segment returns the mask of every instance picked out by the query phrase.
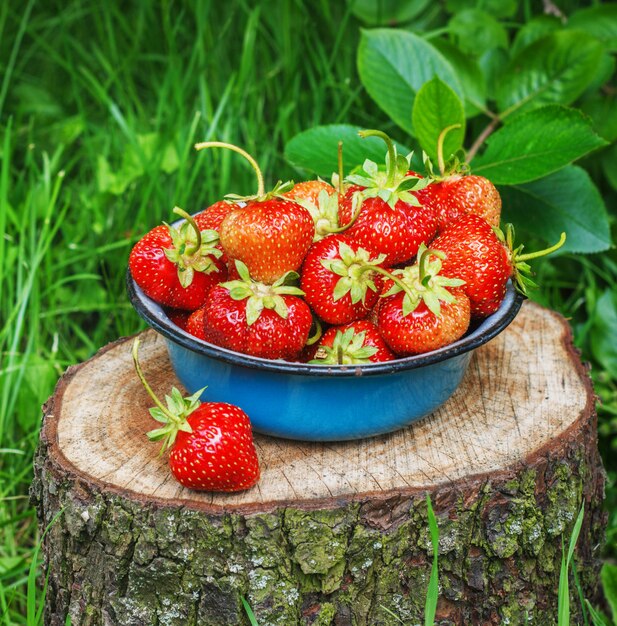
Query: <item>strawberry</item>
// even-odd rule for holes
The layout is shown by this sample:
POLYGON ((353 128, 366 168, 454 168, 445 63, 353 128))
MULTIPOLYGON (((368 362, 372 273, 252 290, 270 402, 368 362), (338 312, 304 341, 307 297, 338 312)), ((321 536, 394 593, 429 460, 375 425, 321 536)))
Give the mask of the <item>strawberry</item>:
POLYGON ((205 308, 201 307, 190 314, 186 322, 185 331, 200 339, 205 341, 204 322, 205 308))
POLYGON ((396 358, 381 336, 376 326, 367 320, 360 320, 340 327, 332 327, 324 334, 314 357, 310 362, 314 364, 361 364, 390 361, 396 358))
POLYGON ((380 270, 379 266, 383 261, 384 255, 371 259, 369 253, 346 235, 331 235, 312 245, 307 254, 301 272, 301 288, 305 294, 305 299, 320 319, 330 324, 343 324, 366 317, 377 301, 380 283, 375 283, 376 275, 380 270))
POLYGON ((373 255, 385 254, 385 267, 405 262, 415 256, 421 243, 429 243, 436 233, 437 223, 433 210, 422 206, 412 192, 424 187, 428 182, 410 170, 411 155, 404 157, 397 154, 396 147, 388 136, 378 131, 361 131, 361 137, 378 136, 387 143, 386 172, 380 171, 376 163, 366 160, 361 174, 349 176, 346 181, 351 184, 341 202, 342 223, 349 226, 345 233, 373 255))
POLYGON ((183 330, 186 330, 188 319, 191 313, 189 311, 185 311, 176 309, 166 309, 167 316, 174 324, 183 330))
POLYGON ((136 243, 129 256, 129 266, 132 277, 147 296, 159 303, 176 309, 195 310, 205 302, 209 290, 221 280, 226 280, 226 268, 220 260, 222 253, 216 247, 219 240, 215 230, 201 230, 190 215, 176 207, 173 212, 182 216, 187 220, 178 228, 166 224, 155 227, 136 243))
POLYGON ((260 471, 249 418, 239 407, 221 402, 208 402, 202 403, 198 400, 206 388, 200 390, 185 399, 175 386, 166 398, 167 407, 158 399, 145 379, 137 357, 139 338, 133 344, 133 358, 136 371, 146 390, 157 406, 150 409, 150 416, 164 425, 146 434, 151 441, 163 440, 162 452, 169 449, 169 466, 174 477, 183 486, 197 490, 231 492, 249 489, 259 481, 260 471))
POLYGON ((230 259, 242 261, 249 269, 250 274, 254 280, 272 285, 287 272, 298 270, 315 234, 315 226, 309 211, 295 202, 281 197, 292 185, 279 183, 271 192, 265 193, 263 176, 255 160, 243 150, 233 145, 220 142, 206 142, 196 145, 196 150, 211 147, 224 147, 239 153, 249 161, 254 169, 258 180, 258 190, 256 196, 242 197, 230 195, 226 197, 243 204, 230 211, 220 223, 220 240, 224 250, 230 259))
POLYGON ((318 203, 318 198, 324 190, 328 196, 336 195, 336 190, 333 186, 326 182, 321 180, 312 180, 296 183, 291 190, 282 195, 285 197, 297 202, 301 201, 309 203, 315 207, 318 203))
POLYGON ((206 341, 232 350, 259 357, 273 359, 295 359, 306 344, 312 323, 312 314, 307 304, 298 296, 304 293, 296 287, 287 285, 286 281, 294 278, 294 273, 288 273, 271 286, 251 279, 248 269, 241 261, 235 261, 240 279, 218 285, 210 293, 204 309, 204 335, 206 341))
POLYGON ((441 266, 441 252, 421 246, 418 253, 419 262, 414 265, 394 272, 390 289, 384 294, 379 306, 378 319, 378 330, 389 347, 399 355, 419 354, 434 350, 449 344, 461 337, 468 329, 470 321, 470 303, 466 295, 458 289, 464 281, 456 278, 448 278, 439 274, 441 266))
POLYGON ((526 261, 553 252, 563 245, 566 236, 563 232, 559 242, 548 249, 533 253, 522 254, 523 245, 513 249, 513 229, 511 225, 506 225, 506 236, 498 229, 494 229, 481 217, 471 214, 465 214, 447 226, 433 242, 433 246, 444 254, 442 269, 442 275, 459 277, 465 281, 463 289, 471 302, 471 313, 473 317, 485 317, 495 312, 499 307, 505 295, 507 281, 512 277, 520 292, 525 294, 528 287, 534 283, 526 276, 531 272, 526 261))
POLYGON ((498 227, 500 221, 502 202, 498 190, 488 179, 475 175, 452 175, 440 181, 433 182, 426 187, 414 193, 420 202, 425 206, 434 210, 438 220, 438 227, 440 231, 463 214, 470 213, 484 218, 491 226, 498 227))

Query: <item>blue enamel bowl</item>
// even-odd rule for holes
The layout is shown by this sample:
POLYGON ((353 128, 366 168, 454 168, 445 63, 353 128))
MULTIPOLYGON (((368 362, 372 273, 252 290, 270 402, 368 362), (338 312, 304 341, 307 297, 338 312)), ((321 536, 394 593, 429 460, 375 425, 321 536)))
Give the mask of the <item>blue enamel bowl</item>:
POLYGON ((128 274, 127 284, 130 300, 139 315, 153 328, 165 337, 172 366, 179 380, 190 394, 207 385, 203 400, 226 402, 240 406, 249 416, 255 431, 272 436, 309 441, 335 441, 365 438, 397 430, 433 412, 451 396, 462 380, 474 349, 484 344, 507 327, 517 314, 524 298, 509 284, 505 299, 497 312, 473 326, 464 337, 442 349, 385 363, 344 366, 313 365, 254 357, 228 350, 200 340, 182 330, 171 321, 162 307, 147 297, 128 274))

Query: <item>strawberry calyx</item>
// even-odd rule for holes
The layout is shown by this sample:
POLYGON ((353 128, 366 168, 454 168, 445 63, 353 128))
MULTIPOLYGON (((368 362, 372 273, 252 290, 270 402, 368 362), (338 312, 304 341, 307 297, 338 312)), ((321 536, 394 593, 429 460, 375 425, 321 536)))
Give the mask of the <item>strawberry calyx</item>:
POLYGON ((193 218, 186 212, 178 207, 174 207, 173 212, 186 220, 177 228, 169 224, 165 223, 172 241, 172 247, 163 249, 166 258, 177 266, 177 274, 180 283, 185 289, 192 284, 195 272, 200 272, 208 274, 219 270, 213 259, 222 257, 222 251, 216 247, 219 242, 219 236, 216 230, 200 230, 193 218))
POLYGON ((241 279, 220 283, 220 286, 228 290, 230 297, 235 300, 247 300, 246 307, 246 321, 249 326, 256 322, 264 309, 273 310, 283 319, 288 319, 288 308, 283 295, 303 296, 304 292, 299 288, 290 284, 300 276, 295 272, 290 270, 271 285, 256 281, 251 278, 248 268, 242 261, 235 260, 235 266, 241 279))
POLYGON ((160 451, 161 454, 173 445, 180 430, 191 434, 192 429, 187 419, 201 404, 200 398, 207 387, 200 389, 188 397, 183 397, 181 393, 176 387, 172 388, 171 395, 165 395, 166 407, 158 398, 147 381, 139 363, 138 352, 140 341, 137 337, 132 346, 132 357, 135 369, 139 379, 156 406, 149 409, 150 416, 165 426, 149 431, 146 435, 152 441, 164 441, 160 451))
POLYGON ((420 190, 426 186, 429 181, 414 174, 410 173, 412 153, 405 156, 397 154, 397 149, 390 137, 381 131, 375 130, 367 130, 358 132, 362 138, 371 137, 379 137, 387 144, 387 152, 385 160, 385 171, 374 162, 368 159, 365 160, 360 173, 351 175, 346 178, 346 182, 364 187, 355 193, 353 199, 352 212, 357 204, 362 203, 364 199, 378 197, 393 209, 399 200, 411 205, 420 206, 419 200, 410 192, 420 190))
POLYGON ((530 277, 533 273, 530 266, 526 261, 551 254, 563 246, 566 240, 566 233, 562 232, 558 241, 553 245, 548 248, 539 251, 523 254, 524 244, 520 244, 518 247, 514 248, 515 234, 514 226, 510 223, 505 225, 505 232, 496 227, 492 228, 498 238, 506 247, 510 260, 512 271, 512 280, 517 290, 525 296, 529 288, 537 288, 538 286, 530 277))
POLYGON ((370 363, 370 357, 374 356, 378 350, 375 346, 365 346, 364 343, 366 335, 366 330, 356 334, 352 326, 343 332, 339 330, 336 333, 332 346, 320 346, 317 351, 314 359, 308 362, 311 364, 334 364, 338 365, 351 364, 363 364, 370 363))
POLYGON ((464 153, 461 149, 456 153, 449 156, 447 162, 444 156, 443 149, 446 136, 450 131, 461 128, 461 124, 454 124, 444 128, 439 135, 437 143, 437 157, 439 173, 435 172, 434 164, 426 152, 423 152, 423 162, 427 173, 427 177, 431 183, 447 181, 452 182, 462 177, 470 172, 470 168, 464 157, 464 153))
POLYGON ((315 224, 315 235, 313 241, 318 241, 330 234, 340 232, 347 229, 349 225, 341 228, 339 224, 339 198, 337 193, 330 194, 324 189, 319 192, 317 199, 317 204, 315 204, 308 199, 302 198, 296 198, 294 201, 309 211, 315 224))
POLYGON ((283 182, 279 180, 275 186, 271 191, 266 192, 263 175, 259 166, 255 159, 247 152, 241 148, 230 143, 215 141, 209 142, 202 142, 195 144, 194 148, 198 151, 209 148, 222 148, 231 150, 243 156, 249 163, 256 174, 258 187, 257 192, 255 195, 242 196, 235 194, 226 194, 225 199, 236 204, 252 202, 264 202, 272 199, 281 197, 293 188, 295 182, 291 181, 283 182))
MULTIPOLYGON (((456 301, 455 297, 447 288, 458 287, 466 283, 463 279, 451 278, 439 275, 444 255, 441 251, 429 249, 422 243, 418 251, 416 264, 391 272, 406 286, 405 295, 402 302, 402 311, 404 317, 413 312, 422 301, 436 317, 441 317, 441 302, 452 303, 456 301)), ((400 283, 396 283, 381 297, 386 297, 399 293, 402 289, 400 283)))
POLYGON ((377 288, 371 274, 371 270, 379 271, 379 265, 384 262, 386 255, 382 254, 371 260, 370 253, 361 247, 354 251, 345 241, 340 241, 338 246, 339 258, 329 259, 321 259, 321 264, 328 270, 341 277, 337 282, 333 291, 333 299, 335 303, 349 293, 352 305, 365 300, 368 288, 377 293, 377 288))

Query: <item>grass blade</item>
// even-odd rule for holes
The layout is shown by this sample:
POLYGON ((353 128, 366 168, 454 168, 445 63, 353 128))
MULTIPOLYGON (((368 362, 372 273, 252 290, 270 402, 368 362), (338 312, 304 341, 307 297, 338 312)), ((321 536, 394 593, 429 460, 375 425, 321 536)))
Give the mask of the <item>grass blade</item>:
POLYGON ((259 626, 259 625, 251 608, 247 600, 242 596, 241 599, 243 606, 251 624, 251 626, 259 626))
POLYGON ((568 548, 567 557, 564 549, 563 538, 562 539, 562 555, 559 584, 558 597, 558 626, 570 626, 570 608, 569 585, 568 577, 572 558, 584 517, 584 503, 579 513, 571 534, 568 548))
POLYGON ((428 518, 433 554, 433 559, 431 573, 428 586, 425 605, 425 626, 432 626, 434 623, 439 593, 438 582, 438 559, 439 537, 439 532, 435 515, 433 511, 430 496, 428 493, 426 497, 428 518))

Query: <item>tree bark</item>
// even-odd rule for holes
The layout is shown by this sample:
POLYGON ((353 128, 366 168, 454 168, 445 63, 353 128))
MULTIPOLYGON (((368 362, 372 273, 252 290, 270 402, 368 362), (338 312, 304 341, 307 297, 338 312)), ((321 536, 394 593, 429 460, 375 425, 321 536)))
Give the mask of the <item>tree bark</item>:
MULTIPOLYGON (((604 476, 597 447, 595 397, 586 371, 573 347, 568 325, 559 315, 528 302, 507 331, 476 351, 462 385, 446 405, 424 420, 394 434, 355 442, 309 444, 255 435, 263 473, 259 485, 246 493, 224 495, 187 491, 174 482, 156 444, 149 444, 143 434, 153 426, 147 411, 149 400, 132 370, 129 339, 106 346, 90 361, 69 369, 46 405, 32 491, 42 530, 49 526, 43 545, 49 576, 45 623, 62 626, 69 614, 73 625, 130 624, 223 626, 249 623, 240 600, 245 596, 261 625, 386 625, 398 623, 392 612, 405 624, 421 624, 431 563, 431 549, 425 498, 430 493, 440 529, 438 624, 535 624, 547 626, 557 623, 557 591, 563 536, 566 543, 581 505, 586 511, 575 557, 582 589, 591 600, 595 597, 599 567, 598 556, 606 521, 602 508, 604 476)), ((156 392, 163 394, 175 383, 162 339, 149 330, 143 334, 141 356, 144 371, 156 392)), ((581 610, 575 591, 571 595, 574 624, 581 610)))

